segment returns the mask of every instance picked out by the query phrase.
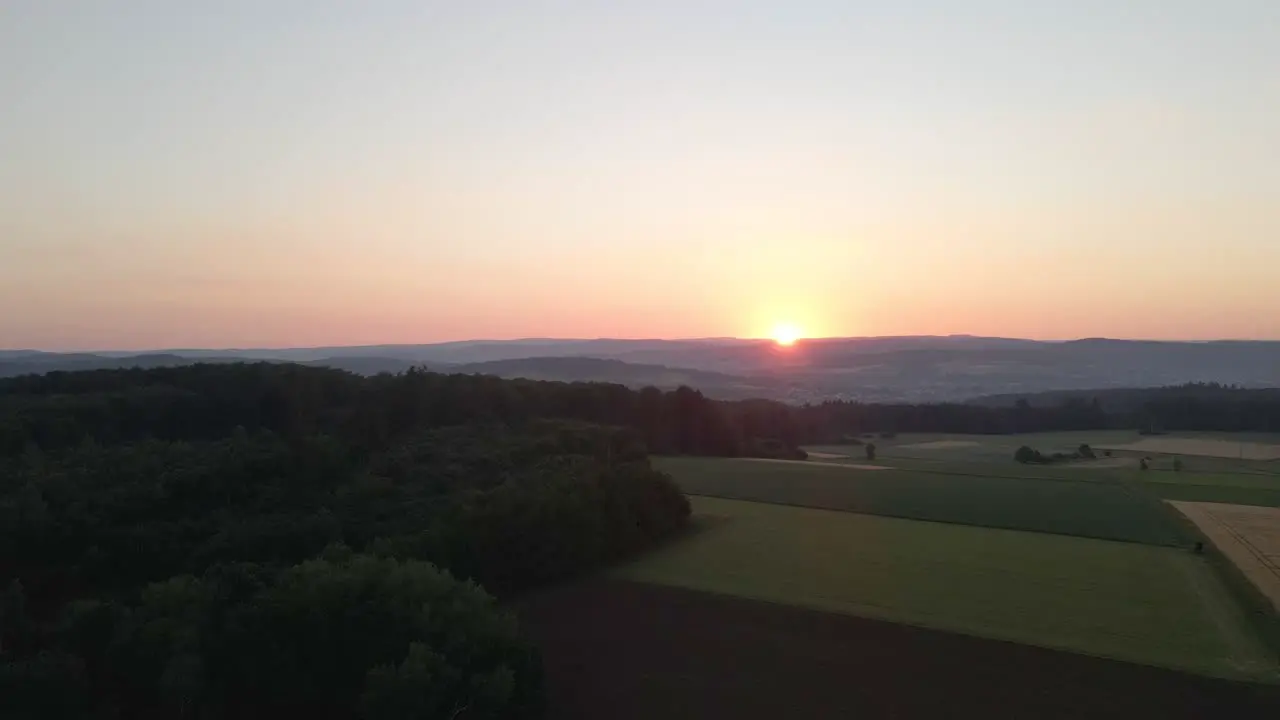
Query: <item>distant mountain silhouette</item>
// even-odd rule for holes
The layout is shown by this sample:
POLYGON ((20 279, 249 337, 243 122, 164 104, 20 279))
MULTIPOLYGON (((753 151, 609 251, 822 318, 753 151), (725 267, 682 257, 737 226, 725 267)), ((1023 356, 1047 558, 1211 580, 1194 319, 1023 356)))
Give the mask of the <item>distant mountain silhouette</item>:
POLYGON ((397 373, 416 366, 442 372, 484 373, 508 377, 615 382, 635 387, 691 385, 716 398, 755 396, 811 403, 835 398, 885 402, 955 401, 990 395, 1178 385, 1190 382, 1213 382, 1254 387, 1280 386, 1280 341, 1177 342, 1120 340, 1093 338, 1061 342, 956 335, 811 339, 783 348, 768 340, 721 338, 673 340, 647 339, 526 339, 510 341, 482 340, 416 345, 216 350, 200 349, 168 350, 142 354, 116 351, 88 353, 50 353, 31 350, 0 350, 0 377, 63 370, 161 366, 197 362, 271 361, 294 362, 338 368, 361 374, 397 373))

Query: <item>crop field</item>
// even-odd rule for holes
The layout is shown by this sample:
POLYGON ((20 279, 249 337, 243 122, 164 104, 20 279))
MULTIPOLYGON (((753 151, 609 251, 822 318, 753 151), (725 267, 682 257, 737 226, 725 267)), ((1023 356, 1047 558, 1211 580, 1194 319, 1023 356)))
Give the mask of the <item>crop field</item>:
MULTIPOLYGON (((1154 437, 1142 436, 1133 431, 1110 430, 1006 435, 957 435, 919 434, 903 435, 890 439, 875 438, 864 440, 877 444, 878 460, 916 461, 941 465, 983 463, 998 466, 1009 462, 1018 447, 1027 445, 1046 453, 1075 451, 1081 444, 1089 444, 1100 456, 1097 461, 1040 468, 1051 472, 1077 468, 1128 467, 1136 469, 1138 457, 1153 457, 1169 466, 1174 456, 1180 456, 1185 463, 1202 470, 1280 475, 1280 436, 1263 434, 1200 433, 1154 437), (1122 458, 1132 459, 1132 464, 1106 462, 1122 458), (1114 458, 1101 457, 1107 451, 1113 452, 1114 458)), ((859 460, 865 457, 865 445, 821 445, 807 448, 822 455, 824 460, 859 460)))
POLYGON ((967 466, 972 475, 897 468, 871 471, 812 463, 764 463, 726 458, 656 458, 655 466, 669 473, 685 493, 979 526, 1044 532, 1178 547, 1192 541, 1157 500, 1122 483, 1085 473, 1072 474, 1073 480, 1035 479, 983 475, 981 466, 967 466))
MULTIPOLYGON (((905 458, 942 462, 1007 461, 1012 459, 1014 451, 1021 445, 1029 445, 1047 453, 1073 451, 1083 444, 1100 445, 1129 443, 1141 438, 1133 431, 1082 431, 1075 432, 1041 433, 1014 435, 912 434, 905 434, 890 438, 865 438, 862 442, 876 444, 880 457, 905 458)), ((811 447, 814 451, 859 458, 864 456, 865 447, 861 445, 822 445, 811 447)))
POLYGON ((688 588, 953 631, 1234 678, 1271 678, 1275 672, 1274 661, 1250 634, 1237 607, 1216 580, 1203 557, 1182 550, 1044 534, 941 524, 696 496, 692 501, 703 530, 612 573, 615 578, 688 588))
POLYGON ((1196 484, 1192 482, 1179 483, 1161 482, 1145 482, 1141 485, 1146 492, 1161 499, 1175 501, 1207 502, 1269 507, 1280 507, 1280 487, 1244 487, 1226 484, 1196 484))
POLYGON ((1212 503, 1174 502, 1176 508, 1198 526, 1218 549, 1236 565, 1239 569, 1271 603, 1275 610, 1280 611, 1280 509, 1212 503))
POLYGON ((601 579, 553 588, 524 599, 519 608, 521 624, 540 647, 550 699, 549 716, 558 720, 650 720, 654 718, 733 718, 741 720, 776 720, 780 718, 891 718, 910 720, 945 718, 1033 718, 1037 720, 1098 720, 1238 718, 1272 718, 1280 715, 1280 688, 1231 682, 1153 667, 869 619, 668 586, 601 579))
POLYGON ((1280 460, 1280 443, 1262 443, 1213 438, 1189 437, 1151 437, 1141 439, 1131 443, 1113 446, 1102 445, 1100 448, 1133 452, 1226 458, 1237 458, 1242 460, 1265 461, 1280 460))

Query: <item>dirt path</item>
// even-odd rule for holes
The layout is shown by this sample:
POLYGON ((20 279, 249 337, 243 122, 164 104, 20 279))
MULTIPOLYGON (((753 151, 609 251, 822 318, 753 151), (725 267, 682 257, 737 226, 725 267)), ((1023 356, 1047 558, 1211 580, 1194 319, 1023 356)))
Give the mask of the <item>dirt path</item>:
POLYGON ((1200 502, 1168 501, 1199 527, 1216 547, 1230 559, 1271 602, 1280 612, 1280 508, 1275 508, 1200 502))

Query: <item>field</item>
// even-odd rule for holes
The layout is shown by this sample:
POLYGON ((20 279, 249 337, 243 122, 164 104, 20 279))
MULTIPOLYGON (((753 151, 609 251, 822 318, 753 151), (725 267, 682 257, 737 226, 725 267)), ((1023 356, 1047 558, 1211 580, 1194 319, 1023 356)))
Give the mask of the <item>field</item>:
MULTIPOLYGON (((1280 462, 1246 457, 1180 455, 1158 453, 1135 433, 1116 431, 1012 436, 913 435, 879 440, 873 461, 858 444, 811 447, 809 461, 674 457, 654 458, 692 498, 695 529, 683 539, 595 579, 528 600, 520 612, 545 652, 554 715, 564 718, 721 717, 1280 717, 1279 626, 1221 555, 1191 551, 1202 532, 1164 500, 1227 501, 1252 506, 1238 511, 1254 519, 1280 504, 1280 462), (1011 456, 1024 443, 1047 453, 1074 451, 1081 444, 1118 447, 1107 457, 1048 465, 1019 465, 1011 456)), ((1177 448, 1216 452, 1227 439, 1209 435, 1177 448)), ((1275 437, 1240 438, 1267 447, 1275 437)))
POLYGON ((1214 438, 1186 438, 1152 437, 1125 444, 1113 446, 1100 445, 1099 448, 1135 452, 1227 458, 1262 461, 1280 460, 1280 445, 1269 443, 1246 442, 1214 438))
MULTIPOLYGON (((810 463, 780 464, 710 458, 659 458, 655 465, 670 474, 686 493, 971 525, 1055 533, 1170 546, 1185 545, 1191 540, 1157 500, 1101 475, 1076 473, 1071 480, 986 476, 980 467, 957 466, 946 472, 915 469, 861 470, 810 463)), ((1011 473, 1020 467, 1010 461, 1011 473)))
MULTIPOLYGON (((889 439, 877 438, 864 440, 876 444, 881 457, 924 460, 947 463, 1007 462, 1019 446, 1028 445, 1047 453, 1071 451, 1086 443, 1101 453, 1110 449, 1117 457, 1136 458, 1146 456, 1181 456, 1184 460, 1195 459, 1197 465, 1215 469, 1231 469, 1280 475, 1280 435, 1252 434, 1202 433, 1161 436, 1143 436, 1131 431, 1107 430, 1010 435, 966 435, 910 434, 889 439)), ((864 458, 865 447, 856 445, 819 445, 810 450, 839 457, 864 458)))
POLYGON ((1145 490, 1164 500, 1176 500, 1196 502, 1206 502, 1273 507, 1280 507, 1280 488, 1256 488, 1227 485, 1215 485, 1153 482, 1144 484, 1145 490))
MULTIPOLYGON (((1155 499, 1232 503, 1280 507, 1280 460, 1248 459, 1280 452, 1280 436, 1256 433, 1248 434, 1201 433, 1176 436, 1144 437, 1132 431, 1094 431, 1006 436, 956 435, 906 435, 891 439, 867 440, 877 444, 877 464, 919 474, 1101 482, 1119 485, 1155 499), (1045 452, 1070 452, 1084 442, 1102 454, 1104 448, 1113 448, 1111 457, 1048 465, 1020 465, 1011 461, 1014 451, 1025 444, 1045 452), (1150 458, 1150 471, 1138 470, 1139 459, 1150 458), (1199 455, 1160 452, 1156 449, 1212 453, 1199 455), (1175 460, 1183 469, 1175 473, 1175 460)), ((854 445, 829 445, 807 448, 820 454, 824 463, 865 463, 865 447, 854 445)))
POLYGON ((1276 610, 1280 612, 1280 509, 1212 503, 1173 502, 1173 505, 1199 527, 1214 545, 1235 564, 1238 568, 1271 603, 1276 610))
POLYGON ((552 717, 562 720, 625 720, 733 718, 742 720, 881 718, 920 720, 939 718, 1013 718, 1101 720, 1235 718, 1273 718, 1280 714, 1280 688, 1239 684, 1162 669, 832 613, 814 611, 674 587, 609 580, 594 580, 553 589, 525 599, 519 608, 521 622, 539 646, 546 671, 552 717))
POLYGON ((1260 677, 1273 671, 1264 648, 1251 638, 1232 601, 1218 585, 1203 558, 1182 550, 1032 533, 923 522, 711 498, 693 498, 695 511, 707 526, 694 536, 616 571, 619 578, 689 588, 882 619, 1230 677, 1260 677))

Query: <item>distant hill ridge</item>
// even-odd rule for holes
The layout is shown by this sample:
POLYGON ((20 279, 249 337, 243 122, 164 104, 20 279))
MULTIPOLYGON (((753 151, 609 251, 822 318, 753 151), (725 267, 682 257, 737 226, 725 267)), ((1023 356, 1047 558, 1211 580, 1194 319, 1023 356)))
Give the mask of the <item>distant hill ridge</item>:
POLYGON ((1091 338, 1053 342, 1022 339, 956 335, 809 339, 784 348, 768 340, 727 338, 693 339, 541 339, 460 341, 436 344, 298 348, 195 349, 136 352, 51 353, 25 349, 0 351, 0 377, 51 371, 165 366, 196 362, 272 361, 293 362, 338 368, 366 375, 425 367, 434 371, 493 374, 505 377, 612 382, 631 386, 688 384, 720 398, 764 397, 799 403, 841 399, 875 402, 935 402, 1044 392, 1172 386, 1195 382, 1213 382, 1251 387, 1280 387, 1280 341, 1223 341, 1191 342, 1091 338))

